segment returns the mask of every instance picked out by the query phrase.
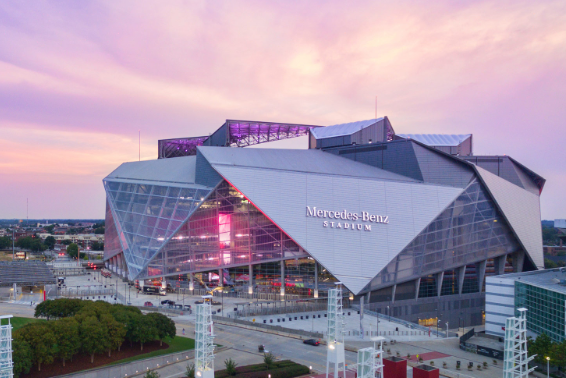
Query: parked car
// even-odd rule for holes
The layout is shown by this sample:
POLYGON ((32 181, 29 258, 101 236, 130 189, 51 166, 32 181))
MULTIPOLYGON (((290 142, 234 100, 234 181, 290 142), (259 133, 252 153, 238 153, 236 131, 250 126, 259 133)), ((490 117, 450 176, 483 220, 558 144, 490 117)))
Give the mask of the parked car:
POLYGON ((184 305, 184 309, 187 310, 191 310, 191 305, 184 305))
POLYGON ((153 303, 152 302, 146 301, 144 304, 144 306, 149 307, 153 307, 153 303))
POLYGON ((163 300, 162 302, 161 300, 161 305, 174 305, 175 303, 174 301, 168 300, 163 300))
POLYGON ((306 339, 308 340, 304 340, 303 343, 306 344, 310 345, 317 346, 320 344, 320 341, 313 339, 306 339))

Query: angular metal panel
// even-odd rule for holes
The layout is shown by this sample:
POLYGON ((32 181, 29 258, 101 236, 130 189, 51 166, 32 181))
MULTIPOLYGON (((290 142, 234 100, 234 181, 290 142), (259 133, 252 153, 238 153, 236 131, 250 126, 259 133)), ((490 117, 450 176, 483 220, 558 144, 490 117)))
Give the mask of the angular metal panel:
POLYGON ((358 292, 425 227, 450 203, 459 195, 462 189, 424 184, 317 174, 215 164, 211 164, 223 177, 240 191, 259 209, 354 293, 358 292), (344 211, 361 215, 364 211, 374 215, 388 216, 388 224, 329 219, 329 211, 344 211), (327 218, 307 216, 307 206, 327 211, 327 218), (366 225, 371 226, 371 232, 364 229, 366 225), (359 224, 363 229, 357 230, 359 224))
POLYGON ((543 269, 544 265, 542 235, 540 211, 540 200, 539 196, 517 186, 495 175, 480 167, 476 167, 481 178, 496 201, 521 243, 532 260, 539 269, 543 269))

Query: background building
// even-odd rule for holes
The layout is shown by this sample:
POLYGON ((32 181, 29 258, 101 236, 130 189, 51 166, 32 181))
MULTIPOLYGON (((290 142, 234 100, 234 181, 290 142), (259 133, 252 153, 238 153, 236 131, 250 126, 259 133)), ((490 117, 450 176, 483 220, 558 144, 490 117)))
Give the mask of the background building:
POLYGON ((566 268, 558 268, 538 271, 510 274, 500 276, 488 277, 486 284, 486 333, 497 336, 504 336, 505 320, 510 317, 515 316, 518 308, 527 308, 527 329, 533 337, 545 332, 554 342, 562 342, 566 336, 566 268))
POLYGON ((123 164, 103 180, 107 194, 105 259, 110 268, 132 279, 162 277, 180 281, 196 272, 198 280, 211 282, 215 279, 248 293, 260 291, 318 297, 325 294, 334 281, 340 280, 357 300, 363 295, 372 309, 413 321, 443 320, 455 325, 461 318, 467 324, 480 324, 483 320, 485 276, 533 270, 543 267, 539 196, 545 180, 507 156, 472 156, 472 135, 437 136, 396 135, 387 117, 376 119, 326 127, 230 120, 208 137, 182 138, 159 141, 159 159, 123 164), (308 136, 309 150, 251 149, 235 148, 304 135, 308 136))

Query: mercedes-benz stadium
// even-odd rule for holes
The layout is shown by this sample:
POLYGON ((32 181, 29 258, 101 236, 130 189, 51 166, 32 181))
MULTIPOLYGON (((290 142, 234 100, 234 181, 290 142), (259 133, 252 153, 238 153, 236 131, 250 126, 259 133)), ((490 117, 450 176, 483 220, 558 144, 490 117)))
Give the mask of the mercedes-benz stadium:
POLYGON ((414 322, 441 318, 454 326, 461 319, 467 326, 483 323, 486 276, 540 269, 543 265, 539 198, 546 180, 508 156, 473 156, 473 135, 396 134, 387 116, 382 118, 325 127, 310 125, 229 120, 209 136, 159 140, 158 159, 123 163, 103 180, 107 198, 104 260, 108 268, 130 280, 160 279, 164 282, 210 283, 216 280, 249 298, 258 293, 276 293, 282 298, 288 296, 321 297, 340 280, 355 303, 363 298, 367 308, 414 322), (300 136, 307 136, 309 149, 240 148, 300 136))

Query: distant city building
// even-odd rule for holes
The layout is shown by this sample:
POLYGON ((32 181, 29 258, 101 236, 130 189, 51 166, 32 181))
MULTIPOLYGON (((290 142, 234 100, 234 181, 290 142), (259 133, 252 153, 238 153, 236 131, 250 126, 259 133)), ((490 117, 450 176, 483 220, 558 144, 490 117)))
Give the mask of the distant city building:
POLYGON ((545 333, 554 341, 561 342, 566 338, 566 324, 565 320, 566 310, 566 268, 544 270, 509 274, 498 276, 488 277, 486 281, 486 316, 485 329, 487 334, 503 337, 505 333, 504 327, 506 319, 516 315, 519 308, 527 308, 527 329, 532 337, 545 333))
POLYGON ((47 233, 41 233, 37 235, 44 241, 48 236, 53 236, 58 244, 59 243, 65 240, 68 240, 74 243, 81 242, 104 242, 104 234, 82 234, 60 235, 54 235, 47 233))
POLYGON ((228 120, 210 136, 159 140, 157 160, 124 163, 103 180, 107 196, 104 259, 108 267, 131 280, 138 280, 162 277, 172 279, 194 275, 223 277, 222 281, 245 293, 260 291, 281 295, 324 296, 335 281, 341 281, 357 302, 363 295, 368 308, 414 322, 448 321, 454 327, 463 316, 466 325, 482 324, 483 320, 485 276, 543 269, 542 239, 539 198, 546 180, 508 156, 473 156, 472 135, 424 135, 396 134, 388 118, 383 118, 324 127, 308 125, 228 120), (298 136, 308 136, 308 150, 239 148, 298 136))

